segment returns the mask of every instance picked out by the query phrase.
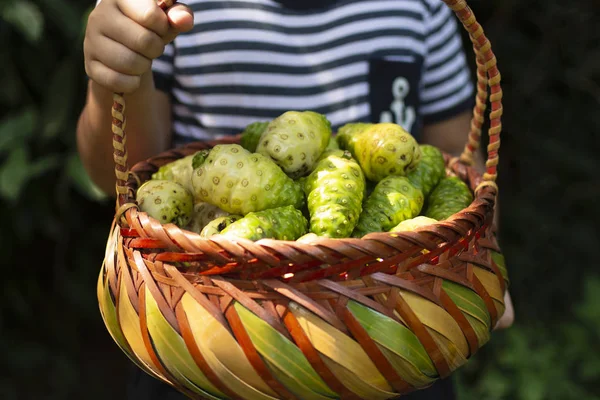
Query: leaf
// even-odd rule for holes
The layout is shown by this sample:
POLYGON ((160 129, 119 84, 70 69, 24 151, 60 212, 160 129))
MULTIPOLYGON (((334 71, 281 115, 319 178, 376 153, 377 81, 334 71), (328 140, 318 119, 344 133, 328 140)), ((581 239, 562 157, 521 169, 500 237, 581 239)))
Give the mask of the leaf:
POLYGON ((42 111, 43 138, 48 139, 53 138, 62 130, 64 130, 71 114, 71 109, 74 98, 74 89, 76 80, 72 78, 76 75, 75 62, 72 57, 66 57, 57 67, 54 73, 50 78, 47 86, 42 111))
POLYGON ((15 116, 6 118, 0 122, 0 155, 6 152, 13 151, 15 147, 23 143, 32 136, 37 122, 37 112, 32 106, 22 111, 15 116))
POLYGON ((475 332, 478 340, 478 344, 480 348, 484 346, 491 338, 490 326, 483 324, 480 320, 473 317, 471 315, 465 314, 465 316, 475 332))
POLYGON ((444 336, 454 344, 464 357, 469 353, 467 341, 458 324, 445 310, 434 303, 420 296, 405 290, 400 290, 401 295, 424 325, 444 336))
POLYGON ((427 386, 436 380, 438 378, 425 375, 412 364, 392 351, 378 344, 378 347, 401 377, 407 382, 413 386, 419 388, 427 386))
POLYGON ((348 308, 361 324, 373 340, 404 359, 414 367, 417 371, 430 377, 437 377, 438 373, 432 361, 423 346, 418 339, 415 334, 403 325, 386 316, 375 311, 354 301, 348 301, 348 308))
POLYGON ((237 302, 235 308, 257 350, 274 369, 274 373, 279 373, 279 377, 287 388, 302 398, 311 398, 315 399, 336 398, 338 395, 330 389, 322 379, 314 370, 300 349, 281 334, 260 318, 237 302))
POLYGON ((140 326, 140 317, 133 306, 127 292, 126 281, 122 277, 120 280, 119 294, 118 311, 119 321, 123 334, 136 357, 138 366, 152 375, 165 382, 169 381, 162 374, 151 358, 143 339, 140 326))
POLYGON ((79 154, 75 152, 69 156, 66 165, 66 171, 71 181, 80 193, 81 193, 90 199, 96 201, 101 201, 106 199, 109 196, 96 186, 90 178, 82 164, 79 154))
POLYGON ((479 320, 483 324, 489 327, 491 326, 491 318, 483 300, 476 292, 459 284, 452 282, 448 280, 444 280, 442 286, 444 290, 461 311, 479 320))
POLYGON ((467 359, 462 351, 450 340, 449 340, 443 335, 432 329, 426 328, 431 335, 438 346, 444 357, 448 363, 451 371, 455 370, 467 363, 467 359))
POLYGON ((264 381, 259 375, 248 360, 241 347, 232 334, 189 294, 185 293, 181 299, 181 303, 188 319, 195 342, 206 361, 222 382, 232 389, 236 394, 245 399, 277 399, 277 395, 264 381))
POLYGON ((391 393, 393 389, 379 371, 360 345, 351 338, 338 330, 314 314, 294 302, 290 302, 289 307, 313 345, 320 353, 329 358, 349 372, 357 376, 355 378, 374 388, 379 392, 391 393))
POLYGON ((38 42, 42 34, 44 26, 44 20, 43 15, 37 6, 33 3, 27 0, 18 0, 10 3, 4 7, 2 16, 5 21, 11 24, 22 33, 25 38, 32 43, 38 42))
POLYGON ((499 302, 503 303, 504 297, 498 278, 495 274, 483 269, 479 267, 474 267, 473 270, 474 273, 481 282, 484 287, 493 299, 499 302))
POLYGON ((509 283, 508 273, 507 269, 504 255, 495 251, 490 251, 493 262, 497 265, 501 273, 501 274, 507 283, 509 283))
POLYGON ((18 198, 29 177, 28 164, 28 156, 26 148, 23 146, 17 147, 19 148, 14 149, 0 169, 0 196, 14 203, 18 198))
POLYGON ((196 364, 189 352, 183 339, 173 328, 167 321, 160 310, 149 289, 146 286, 145 290, 147 326, 158 356, 165 366, 168 371, 173 375, 178 382, 195 392, 210 399, 228 398, 220 391, 209 381, 196 364))
POLYGON ((397 397, 397 394, 386 390, 381 390, 380 388, 370 384, 348 369, 326 356, 322 355, 321 357, 326 366, 329 368, 334 375, 343 385, 362 399, 377 400, 384 400, 397 397))

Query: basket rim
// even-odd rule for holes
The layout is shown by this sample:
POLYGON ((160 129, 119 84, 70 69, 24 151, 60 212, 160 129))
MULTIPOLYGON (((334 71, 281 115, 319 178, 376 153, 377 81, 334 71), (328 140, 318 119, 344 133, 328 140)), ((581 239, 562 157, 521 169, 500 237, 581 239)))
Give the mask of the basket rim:
MULTIPOLYGON (((287 240, 263 239, 254 242, 243 238, 231 238, 218 235, 205 238, 196 233, 172 224, 164 224, 138 209, 135 199, 130 195, 130 201, 119 209, 115 218, 120 228, 127 232, 129 237, 141 237, 162 243, 161 247, 155 247, 155 254, 170 252, 187 254, 201 252, 214 255, 219 265, 227 264, 238 258, 223 253, 234 247, 242 252, 246 251, 263 253, 278 252, 283 248, 292 246, 295 252, 302 245, 329 248, 340 246, 359 248, 368 241, 381 245, 392 239, 400 238, 414 246, 426 249, 423 243, 434 242, 437 248, 455 245, 470 232, 478 231, 491 223, 496 199, 496 187, 487 185, 479 188, 483 178, 476 169, 443 152, 447 169, 466 183, 474 194, 473 200, 470 205, 446 219, 419 228, 409 232, 372 232, 360 238, 335 238, 317 237, 305 242, 287 240), (462 222, 467 220, 468 224, 462 222)), ((150 179, 151 175, 161 166, 201 150, 213 147, 218 144, 227 144, 238 143, 241 134, 229 137, 208 141, 198 141, 165 151, 136 164, 131 168, 127 185, 128 193, 135 193, 140 185, 150 179)), ((281 264, 274 260, 272 254, 262 254, 265 258, 257 257, 262 261, 272 265, 281 264)), ((228 275, 218 269, 209 275, 228 275)), ((374 255, 372 251, 361 249, 366 254, 374 255)))

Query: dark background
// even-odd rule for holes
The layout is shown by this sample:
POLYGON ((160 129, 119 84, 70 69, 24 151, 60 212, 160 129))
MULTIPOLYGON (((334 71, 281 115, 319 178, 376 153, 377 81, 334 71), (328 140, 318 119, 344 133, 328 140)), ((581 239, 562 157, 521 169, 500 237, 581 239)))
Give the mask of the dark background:
MULTIPOLYGON (((505 112, 500 165, 501 244, 507 258, 517 321, 512 329, 496 333, 490 343, 456 374, 461 400, 492 399, 541 400, 600 399, 600 273, 598 268, 600 183, 598 178, 600 141, 600 5, 597 1, 529 0, 474 0, 470 3, 492 42, 503 78, 505 112)), ((107 335, 97 307, 95 285, 113 212, 113 202, 104 199, 89 183, 75 151, 75 124, 84 101, 85 85, 81 47, 84 24, 93 0, 25 0, 0 2, 0 234, 0 371, 0 396, 4 399, 123 399, 124 372, 130 363, 107 335)))

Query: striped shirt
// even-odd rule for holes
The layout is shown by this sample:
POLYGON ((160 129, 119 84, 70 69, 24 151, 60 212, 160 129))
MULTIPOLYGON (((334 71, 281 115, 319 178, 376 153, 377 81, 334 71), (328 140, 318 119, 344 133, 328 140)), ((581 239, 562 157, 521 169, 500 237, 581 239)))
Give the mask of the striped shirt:
POLYGON ((455 16, 450 9, 439 0, 345 0, 329 3, 316 9, 303 10, 287 7, 275 0, 186 0, 186 4, 194 11, 195 23, 193 30, 178 37, 152 65, 156 87, 170 94, 173 104, 173 125, 176 141, 209 139, 240 132, 245 126, 255 121, 272 119, 288 110, 312 110, 326 115, 335 129, 348 122, 397 122, 418 137, 422 124, 443 120, 471 107, 474 90, 455 16))

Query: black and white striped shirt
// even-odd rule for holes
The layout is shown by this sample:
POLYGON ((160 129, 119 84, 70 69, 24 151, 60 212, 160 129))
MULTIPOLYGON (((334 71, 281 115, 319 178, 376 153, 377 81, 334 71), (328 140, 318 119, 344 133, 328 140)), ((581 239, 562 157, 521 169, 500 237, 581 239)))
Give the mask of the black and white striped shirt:
POLYGON ((442 120, 472 106, 473 86, 456 20, 451 10, 439 0, 341 0, 309 10, 288 7, 274 0, 183 0, 195 13, 195 26, 192 31, 179 36, 152 65, 157 88, 171 93, 173 104, 173 127, 176 139, 200 140, 238 133, 251 122, 271 119, 288 110, 311 110, 327 115, 334 128, 353 121, 391 121, 400 123, 417 137, 422 124, 442 120))

